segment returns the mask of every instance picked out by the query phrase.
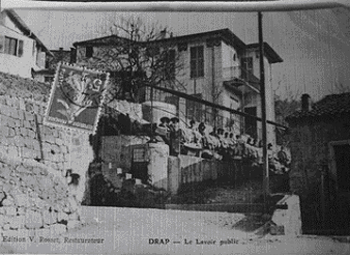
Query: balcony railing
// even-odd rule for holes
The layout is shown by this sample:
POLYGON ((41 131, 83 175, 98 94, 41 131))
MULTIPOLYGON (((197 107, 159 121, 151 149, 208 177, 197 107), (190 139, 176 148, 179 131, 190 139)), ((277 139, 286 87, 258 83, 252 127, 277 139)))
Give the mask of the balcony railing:
POLYGON ((251 71, 246 70, 240 66, 233 66, 229 67, 223 68, 223 79, 228 82, 232 82, 232 84, 241 85, 249 85, 258 90, 260 89, 260 79, 255 76, 251 71))

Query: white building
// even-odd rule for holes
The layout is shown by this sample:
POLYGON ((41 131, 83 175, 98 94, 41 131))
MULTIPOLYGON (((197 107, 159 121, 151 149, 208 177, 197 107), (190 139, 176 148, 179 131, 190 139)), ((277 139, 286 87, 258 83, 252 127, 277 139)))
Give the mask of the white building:
MULTIPOLYGON (((174 79, 185 85, 185 93, 232 109, 241 111, 261 118, 260 82, 259 57, 259 44, 246 44, 229 29, 222 29, 207 32, 159 39, 155 43, 163 44, 168 41, 175 47, 176 61, 180 62, 181 69, 175 72, 174 79)), ((194 119, 199 122, 204 122, 218 128, 230 129, 234 121, 235 130, 239 129, 240 133, 246 133, 257 139, 262 139, 261 122, 247 118, 243 118, 238 115, 234 115, 226 111, 214 112, 201 104, 163 94, 158 94, 156 100, 176 105, 180 118, 188 123, 188 119, 194 119)), ((272 64, 283 62, 282 58, 277 54, 269 44, 265 42, 264 47, 265 79, 267 111, 267 120, 275 121, 273 87, 272 64)), ((111 36, 74 43, 77 54, 77 63, 85 63, 86 59, 91 59, 99 52, 101 47, 113 47, 116 36, 111 36)), ((267 131, 268 142, 274 144, 276 140, 274 126, 268 124, 267 131)))
POLYGON ((14 10, 6 9, 0 13, 0 71, 6 73, 17 75, 26 78, 34 78, 36 72, 44 68, 45 68, 45 60, 46 54, 53 55, 17 14, 14 10))

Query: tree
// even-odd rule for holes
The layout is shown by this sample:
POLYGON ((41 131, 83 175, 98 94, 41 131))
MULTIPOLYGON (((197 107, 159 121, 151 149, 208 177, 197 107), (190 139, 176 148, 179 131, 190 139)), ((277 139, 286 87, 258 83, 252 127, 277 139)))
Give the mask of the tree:
POLYGON ((176 51, 176 43, 172 38, 172 33, 169 33, 167 28, 162 27, 155 24, 148 26, 139 18, 131 18, 129 19, 122 19, 120 23, 114 24, 110 29, 111 36, 105 37, 104 46, 98 47, 97 52, 94 51, 94 56, 83 60, 83 63, 89 67, 110 72, 110 88, 107 94, 107 100, 124 99, 135 102, 142 102, 145 98, 145 89, 146 85, 163 86, 174 89, 179 89, 184 88, 183 84, 176 79, 176 75, 181 69, 181 63, 178 55, 176 51))
POLYGON ((285 120, 286 117, 291 114, 300 109, 301 104, 299 100, 295 98, 291 98, 281 99, 281 97, 276 95, 275 96, 274 102, 275 106, 275 110, 276 122, 281 124, 283 125, 287 125, 287 123, 285 120))
MULTIPOLYGON (((300 100, 298 100, 296 96, 292 96, 291 98, 287 98, 283 99, 279 96, 275 95, 274 101, 275 109, 275 114, 276 122, 283 125, 288 126, 288 124, 285 119, 286 119, 286 117, 290 115, 299 109, 300 109, 301 104, 300 100)), ((276 136, 277 144, 282 145, 288 143, 288 135, 287 130, 283 130, 279 128, 276 128, 276 136)))
MULTIPOLYGON (((278 81, 277 87, 274 91, 274 98, 275 118, 276 122, 285 126, 289 126, 285 119, 290 115, 296 111, 301 108, 301 103, 300 98, 301 92, 290 84, 282 85, 282 81, 278 81)), ((276 128, 276 136, 277 144, 281 145, 285 144, 289 142, 288 134, 287 130, 282 129, 280 128, 276 128)), ((282 80, 287 79, 284 74, 282 80)))

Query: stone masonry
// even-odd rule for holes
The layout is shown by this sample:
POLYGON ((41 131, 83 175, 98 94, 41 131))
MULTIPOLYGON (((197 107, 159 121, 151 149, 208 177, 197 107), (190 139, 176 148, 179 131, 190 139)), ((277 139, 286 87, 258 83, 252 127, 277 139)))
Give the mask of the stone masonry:
POLYGON ((9 231, 17 230, 23 233, 27 234, 31 231, 41 235, 45 233, 51 235, 57 235, 63 233, 68 229, 77 224, 79 219, 79 209, 77 201, 71 198, 68 192, 68 187, 63 177, 58 174, 56 170, 46 166, 34 160, 26 159, 12 158, 5 154, 0 154, 0 230, 5 237, 9 231))
POLYGON ((58 234, 72 224, 67 220, 76 220, 74 214, 65 204, 73 203, 67 196, 67 186, 62 178, 68 168, 72 168, 74 172, 80 174, 81 178, 77 196, 78 204, 82 201, 85 190, 85 178, 89 163, 93 160, 93 153, 89 141, 89 134, 73 132, 62 128, 43 125, 43 121, 51 89, 49 85, 7 74, 0 73, 0 150, 1 154, 0 169, 0 229, 7 230, 23 229, 42 228, 48 229, 52 224, 56 228, 58 234), (26 225, 27 219, 33 219, 33 224, 26 225))

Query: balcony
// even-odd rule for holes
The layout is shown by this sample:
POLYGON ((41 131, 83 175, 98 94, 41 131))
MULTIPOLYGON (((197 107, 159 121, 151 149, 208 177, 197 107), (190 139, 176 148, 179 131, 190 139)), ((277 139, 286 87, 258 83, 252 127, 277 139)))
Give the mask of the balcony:
POLYGON ((230 66, 232 67, 223 68, 223 73, 224 85, 239 91, 243 94, 247 92, 253 91, 257 93, 260 93, 260 79, 259 79, 250 71, 248 71, 243 68, 239 66, 230 66))

